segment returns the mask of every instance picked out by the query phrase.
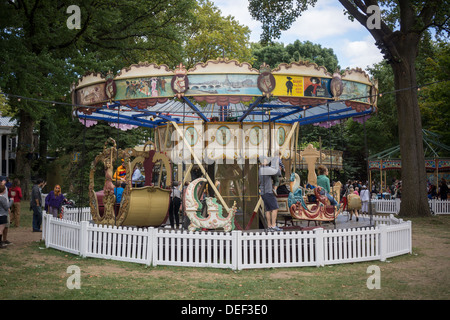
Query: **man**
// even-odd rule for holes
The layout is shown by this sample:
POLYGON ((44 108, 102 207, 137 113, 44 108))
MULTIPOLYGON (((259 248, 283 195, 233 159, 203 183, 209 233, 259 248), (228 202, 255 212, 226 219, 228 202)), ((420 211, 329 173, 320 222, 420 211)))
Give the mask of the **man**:
POLYGON ((38 178, 36 182, 37 183, 33 185, 31 193, 30 207, 33 212, 33 217, 32 224, 33 232, 42 232, 41 228, 42 220, 42 205, 41 192, 42 188, 47 184, 40 178, 38 178))
POLYGON ((261 166, 259 169, 259 187, 262 200, 263 200, 268 228, 268 231, 282 231, 282 229, 276 226, 277 217, 278 209, 279 209, 276 197, 273 191, 272 175, 280 175, 279 161, 279 157, 275 157, 271 159, 271 166, 269 166, 269 161, 270 159, 266 157, 261 157, 261 166))

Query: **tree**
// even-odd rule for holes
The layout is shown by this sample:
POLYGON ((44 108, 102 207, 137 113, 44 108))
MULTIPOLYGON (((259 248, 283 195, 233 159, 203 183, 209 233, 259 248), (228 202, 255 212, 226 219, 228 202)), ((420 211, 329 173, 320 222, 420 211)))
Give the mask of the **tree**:
MULTIPOLYGON (((435 0, 421 1, 415 0, 381 1, 371 0, 339 0, 347 12, 370 32, 394 73, 394 82, 397 107, 399 140, 402 159, 402 182, 403 188, 401 209, 399 215, 404 216, 430 216, 430 211, 426 195, 426 177, 422 136, 422 126, 417 94, 417 77, 415 64, 418 52, 421 35, 426 31, 433 28, 440 34, 449 33, 449 18, 450 4, 448 0, 440 1, 435 0), (379 24, 372 29, 374 18, 379 24), (374 14, 372 9, 377 9, 374 14)), ((263 30, 270 30, 262 34, 267 39, 277 36, 277 32, 270 29, 289 26, 309 5, 313 5, 317 1, 295 0, 278 2, 274 0, 250 0, 249 7, 252 16, 263 23, 263 30), (283 15, 282 9, 288 6, 293 7, 285 15, 285 19, 280 18, 281 26, 273 22, 272 15, 277 14, 283 15), (266 13, 270 9, 275 13, 266 13)))
MULTIPOLYGON (((116 72, 126 65, 148 59, 154 62, 173 61, 172 68, 182 58, 182 36, 185 26, 192 20, 191 11, 196 0, 115 0, 86 0, 78 1, 80 23, 78 28, 70 28, 72 21, 67 11, 69 6, 60 1, 22 0, 13 1, 0 1, 0 85, 6 93, 32 98, 56 101, 64 101, 65 97, 69 97, 71 84, 88 70, 106 73, 110 70, 116 72)), ((32 172, 33 161, 26 158, 28 153, 37 151, 33 142, 34 129, 46 115, 40 128, 42 133, 41 150, 45 150, 45 131, 48 138, 61 133, 57 130, 51 131, 48 126, 61 114, 70 115, 71 107, 13 98, 9 100, 9 105, 19 124, 19 142, 16 154, 17 173, 26 197, 32 172)))
POLYGON ((200 0, 196 6, 192 13, 195 18, 187 27, 185 39, 185 62, 187 70, 199 62, 205 62, 209 60, 214 60, 222 56, 242 62, 251 62, 252 58, 250 48, 250 29, 246 26, 241 25, 231 16, 223 17, 220 10, 209 0, 200 0))
POLYGON ((302 42, 297 40, 292 44, 285 45, 281 43, 271 43, 267 45, 263 45, 258 43, 252 45, 252 53, 256 60, 253 64, 256 69, 264 62, 274 68, 281 63, 289 63, 302 60, 313 62, 320 66, 324 66, 331 74, 339 67, 337 57, 334 53, 333 49, 329 48, 324 48, 319 44, 315 44, 309 41, 302 42))

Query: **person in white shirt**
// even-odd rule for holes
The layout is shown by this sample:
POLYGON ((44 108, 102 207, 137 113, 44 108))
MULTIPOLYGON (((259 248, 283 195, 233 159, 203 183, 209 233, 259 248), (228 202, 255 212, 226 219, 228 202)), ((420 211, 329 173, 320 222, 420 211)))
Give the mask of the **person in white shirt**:
POLYGON ((132 186, 137 187, 143 187, 145 178, 142 174, 140 169, 140 165, 138 164, 135 169, 132 176, 132 186))
POLYGON ((368 214, 368 207, 370 195, 369 191, 365 185, 362 187, 362 191, 360 193, 361 200, 362 204, 361 211, 363 215, 365 213, 368 214))

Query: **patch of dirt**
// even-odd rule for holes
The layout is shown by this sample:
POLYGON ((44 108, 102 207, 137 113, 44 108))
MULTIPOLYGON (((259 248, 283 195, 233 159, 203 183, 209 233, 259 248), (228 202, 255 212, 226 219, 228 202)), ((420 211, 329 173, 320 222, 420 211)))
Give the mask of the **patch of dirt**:
POLYGON ((13 227, 8 229, 7 240, 8 240, 14 244, 10 245, 16 248, 22 248, 31 244, 34 242, 39 242, 42 238, 42 233, 40 232, 33 232, 31 227, 13 227))

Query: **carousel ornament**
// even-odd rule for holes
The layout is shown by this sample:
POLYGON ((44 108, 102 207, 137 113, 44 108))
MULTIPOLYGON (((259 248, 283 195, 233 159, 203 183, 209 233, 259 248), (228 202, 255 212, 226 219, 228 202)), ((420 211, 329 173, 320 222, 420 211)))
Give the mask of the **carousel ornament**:
POLYGON ((203 228, 210 229, 214 229, 223 228, 226 233, 235 229, 234 221, 237 208, 236 203, 229 209, 227 218, 222 215, 222 205, 218 204, 216 198, 210 197, 205 197, 207 208, 207 217, 203 217, 201 214, 202 209, 202 205, 198 198, 197 194, 198 184, 201 182, 206 182, 207 180, 203 178, 198 178, 189 184, 186 190, 186 193, 183 205, 186 209, 186 213, 191 223, 188 227, 189 231, 195 231, 203 228))
POLYGON ((105 94, 108 100, 111 102, 115 96, 117 91, 117 88, 114 80, 114 76, 111 71, 109 71, 106 77, 105 94))
POLYGON ((330 83, 330 90, 333 96, 335 101, 339 100, 339 98, 343 92, 343 85, 342 78, 338 70, 336 70, 330 83))
POLYGON ((274 77, 271 72, 270 66, 265 63, 263 63, 260 68, 260 74, 258 77, 257 83, 258 87, 266 98, 270 98, 271 95, 272 97, 272 92, 275 88, 276 82, 274 77))
POLYGON ((184 94, 189 88, 189 83, 187 75, 187 71, 182 63, 180 63, 175 70, 175 74, 172 78, 171 83, 172 90, 174 91, 175 95, 178 99, 181 99, 184 95, 184 94))

